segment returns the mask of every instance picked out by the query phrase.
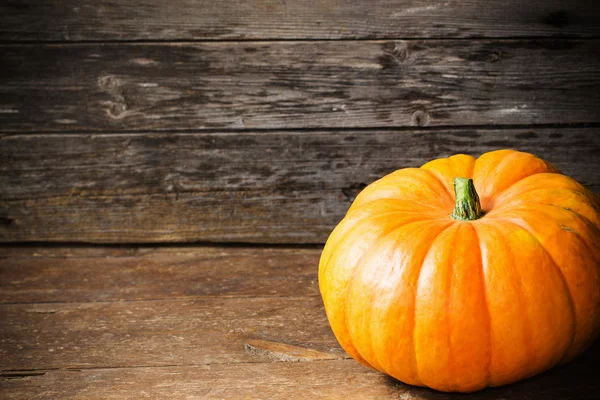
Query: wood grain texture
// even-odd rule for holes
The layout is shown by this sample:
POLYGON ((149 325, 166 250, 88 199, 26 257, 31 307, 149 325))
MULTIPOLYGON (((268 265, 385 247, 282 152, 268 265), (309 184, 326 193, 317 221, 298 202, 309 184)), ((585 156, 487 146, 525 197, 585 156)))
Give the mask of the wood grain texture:
POLYGON ((489 0, 484 2, 477 0, 456 0, 436 1, 414 0, 377 0, 366 2, 358 0, 313 0, 305 1, 249 0, 225 0, 216 2, 185 0, 139 0, 123 2, 83 0, 65 0, 58 2, 41 2, 33 0, 5 0, 0 5, 0 40, 94 40, 263 39, 367 38, 438 37, 559 36, 591 36, 600 34, 599 24, 600 14, 597 3, 592 0, 489 0))
MULTIPOLYGON (((105 302, 14 304, 0 304, 0 397, 10 399, 127 399, 132 398, 283 399, 460 400, 464 395, 444 394, 421 388, 410 387, 347 358, 336 342, 328 326, 319 296, 282 297, 226 298, 228 288, 222 288, 218 297, 131 301, 135 298, 126 289, 117 291, 121 301, 105 302)), ((120 278, 98 263, 103 260, 121 263, 125 270, 130 269, 129 263, 137 257, 140 263, 153 259, 164 266, 163 271, 182 259, 191 261, 177 268, 190 268, 203 279, 214 279, 216 287, 228 279, 234 264, 243 264, 250 269, 259 268, 256 260, 276 258, 278 264, 304 264, 309 249, 274 249, 177 247, 173 248, 129 247, 52 247, 1 248, 0 265, 4 269, 7 261, 20 260, 22 269, 30 272, 21 284, 29 291, 37 291, 50 302, 57 299, 53 289, 40 282, 47 275, 73 272, 76 287, 89 291, 94 301, 98 280, 104 279, 120 286, 120 278), (78 272, 66 265, 63 273, 58 267, 44 271, 37 270, 39 264, 61 261, 79 264, 78 272), (195 270, 190 258, 219 261, 217 272, 206 269, 201 261, 195 270), (220 250, 222 258, 214 259, 220 250)), ((473 400, 570 399, 595 399, 600 388, 595 366, 600 362, 600 342, 571 363, 528 380, 502 388, 485 390, 470 396, 473 400)), ((293 283, 300 273, 292 273, 285 268, 276 266, 269 271, 270 278, 256 283, 255 293, 269 293, 272 287, 280 287, 271 279, 285 276, 293 283)), ((173 275, 156 274, 154 284, 145 283, 146 273, 136 268, 136 276, 158 294, 162 291, 157 285, 173 275)), ((0 288, 12 284, 2 275, 0 288)), ((21 295, 13 293, 8 300, 19 301, 21 295)), ((55 289, 69 291, 68 287, 62 286, 55 289)))
POLYGON ((49 248, 23 247, 19 248, 0 248, 0 303, 65 302, 86 302, 208 297, 215 296, 229 297, 272 296, 318 296, 317 270, 321 249, 234 248, 222 247, 186 247, 162 248, 142 247, 130 249, 92 248, 80 248, 65 255, 66 248, 49 248))
POLYGON ((340 348, 329 327, 320 296, 312 297, 240 297, 228 298, 220 297, 121 302, 18 304, 0 304, 0 317, 2 324, 0 331, 0 370, 20 370, 68 368, 152 366, 264 362, 270 358, 246 350, 246 341, 256 339, 282 343, 333 355, 338 358, 347 357, 346 353, 340 348))
POLYGON ((323 243, 344 214, 358 192, 367 184, 399 168, 419 166, 432 159, 463 152, 474 155, 500 148, 514 148, 535 153, 599 194, 600 138, 595 127, 576 129, 455 129, 404 131, 382 130, 329 132, 325 131, 218 133, 183 134, 179 133, 150 134, 54 135, 13 135, 0 138, 0 240, 4 242, 19 241, 68 241, 120 243, 211 241, 273 243, 323 243))
POLYGON ((0 61, 3 71, 0 81, 0 132, 73 131, 127 131, 224 128, 235 129, 348 127, 371 127, 577 123, 600 123, 600 40, 589 40, 367 41, 168 43, 143 44, 135 43, 102 44, 12 45, 0 46, 0 61))
MULTIPOLYGON (((13 400, 78 399, 92 400, 154 398, 184 399, 197 398, 208 399, 270 399, 385 400, 465 400, 465 394, 449 394, 405 385, 380 373, 363 366, 353 360, 330 360, 332 361, 228 364, 142 368, 130 368, 0 372, 0 393, 13 400)), ((469 400, 588 400, 597 399, 600 383, 597 378, 597 364, 600 360, 599 345, 571 364, 556 368, 542 375, 505 387, 490 389, 468 395, 469 400)))
POLYGON ((339 355, 317 351, 297 346, 293 346, 287 344, 259 339, 253 339, 245 341, 245 349, 253 355, 264 356, 276 361, 294 362, 309 361, 314 361, 340 359, 339 355))

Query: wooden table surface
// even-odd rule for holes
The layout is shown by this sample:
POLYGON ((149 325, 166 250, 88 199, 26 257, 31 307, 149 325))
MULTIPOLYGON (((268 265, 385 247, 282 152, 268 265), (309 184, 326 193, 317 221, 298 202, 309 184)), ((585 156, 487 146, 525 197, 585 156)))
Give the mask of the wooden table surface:
POLYGON ((1 248, 0 319, 2 323, 0 346, 1 392, 6 399, 119 399, 127 398, 216 399, 537 399, 597 399, 600 392, 598 369, 600 350, 598 344, 576 361, 515 385, 487 390, 468 396, 443 394, 431 390, 407 386, 351 360, 338 345, 329 327, 318 291, 316 267, 320 253, 320 248, 265 248, 192 246, 162 247, 45 247, 28 246, 1 248))
POLYGON ((600 399, 600 343, 574 362, 517 384, 461 397, 408 386, 350 360, 330 332, 318 290, 317 267, 323 243, 362 187, 392 171, 456 153, 477 154, 506 147, 536 153, 600 195, 600 2, 593 0, 219 0, 93 0, 9 0, 0 2, 0 398, 5 399, 407 399, 600 399))

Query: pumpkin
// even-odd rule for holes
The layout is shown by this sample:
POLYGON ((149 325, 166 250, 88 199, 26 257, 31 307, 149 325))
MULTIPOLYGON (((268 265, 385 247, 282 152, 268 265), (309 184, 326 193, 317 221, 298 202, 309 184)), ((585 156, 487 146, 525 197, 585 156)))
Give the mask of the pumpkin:
POLYGON ((322 253, 319 268, 319 284, 328 320, 341 346, 356 360, 408 384, 428 387, 441 391, 469 392, 515 382, 573 359, 591 345, 600 328, 600 215, 597 197, 574 180, 562 174, 550 164, 530 154, 511 150, 500 150, 483 154, 478 158, 461 154, 432 161, 419 168, 400 169, 367 186, 356 198, 346 215, 329 237, 322 253))

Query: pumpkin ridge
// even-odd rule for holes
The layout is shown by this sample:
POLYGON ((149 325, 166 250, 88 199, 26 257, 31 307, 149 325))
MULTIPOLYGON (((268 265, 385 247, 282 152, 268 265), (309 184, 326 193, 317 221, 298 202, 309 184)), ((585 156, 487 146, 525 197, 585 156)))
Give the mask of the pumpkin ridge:
MULTIPOLYGON (((353 271, 352 276, 349 280, 351 286, 353 282, 355 282, 358 274, 362 266, 364 269, 364 259, 366 255, 372 252, 374 247, 376 247, 377 243, 401 229, 408 227, 414 224, 423 224, 427 220, 418 220, 403 224, 396 227, 378 237, 376 241, 364 252, 353 271)), ((346 330, 350 336, 351 342, 356 351, 363 360, 372 368, 383 372, 389 375, 380 364, 376 367, 366 360, 363 354, 355 344, 355 339, 348 328, 348 318, 345 319, 346 326, 346 330)), ((438 234, 433 237, 431 245, 440 234, 453 224, 449 220, 448 223, 443 226, 438 234)), ((350 302, 348 301, 351 290, 349 286, 346 292, 346 298, 345 302, 346 310, 346 318, 348 315, 348 309, 350 302)), ((417 283, 420 276, 420 272, 422 268, 422 264, 425 258, 423 256, 423 260, 417 264, 420 265, 419 272, 417 276, 417 283)), ((423 384, 416 368, 416 359, 415 361, 415 371, 417 376, 417 380, 422 384, 423 384)), ((412 311, 412 318, 414 321, 414 308, 412 311)), ((415 324, 413 322, 413 330, 415 324)), ((413 350, 414 348, 414 340, 413 342, 413 350)), ((376 360, 378 364, 380 362, 376 360)), ((373 353, 372 348, 371 351, 373 353)))
MULTIPOLYGON (((522 346, 528 349, 529 355, 533 346, 532 344, 533 340, 531 336, 531 330, 532 323, 530 313, 526 311, 521 313, 525 322, 523 331, 524 333, 522 346)), ((495 231, 500 238, 499 242, 502 242, 502 247, 507 251, 504 253, 510 256, 510 265, 514 265, 516 261, 514 255, 510 250, 506 241, 506 232, 498 227, 498 224, 492 224, 488 222, 486 225, 489 229, 495 231)), ((509 383, 516 382, 513 380, 506 382, 499 383, 495 382, 492 369, 494 364, 490 364, 490 386, 492 387, 501 386, 509 383)), ((516 281, 518 284, 518 288, 517 293, 522 296, 523 292, 523 281, 522 276, 519 272, 516 276, 516 281)), ((490 339, 493 345, 493 332, 490 328, 490 339)), ((492 326, 491 319, 490 317, 490 326, 492 326)), ((503 220, 498 220, 502 222, 507 222, 503 220)), ((534 373, 527 376, 536 375, 534 373)), ((517 380, 525 379, 522 377, 517 380)), ((518 267, 514 269, 518 271, 518 267)))
MULTIPOLYGON (((576 216, 590 225, 594 227, 594 229, 600 233, 600 226, 599 226, 591 220, 585 216, 573 210, 556 204, 528 201, 523 201, 519 204, 545 205, 555 207, 566 211, 576 215, 576 216)), ((593 208, 596 208, 592 205, 589 205, 593 208)), ((583 194, 585 193, 581 192, 579 193, 583 194)), ((511 205, 510 203, 506 205, 511 205)))
POLYGON ((487 312, 488 319, 489 342, 489 357, 487 371, 487 377, 486 386, 490 386, 491 382, 491 370, 493 355, 492 339, 491 332, 492 328, 491 315, 487 293, 487 282, 485 273, 483 256, 481 248, 481 242, 477 231, 476 224, 469 224, 473 230, 477 241, 477 248, 479 255, 482 283, 483 298, 485 302, 485 309, 487 312))
MULTIPOLYGON (((367 214, 355 220, 350 228, 337 240, 335 244, 343 242, 343 238, 352 231, 356 229, 356 225, 362 222, 367 219, 381 216, 398 212, 401 213, 398 209, 393 211, 387 211, 374 214, 367 214)), ((327 265, 330 261, 333 253, 329 251, 328 256, 326 261, 321 258, 319 264, 319 268, 321 268, 321 265, 327 265)), ((360 207, 353 210, 348 210, 347 214, 346 214, 338 224, 332 233, 333 234, 340 224, 347 218, 351 211, 355 212, 360 210, 360 207)), ((328 243, 326 241, 325 248, 328 247, 328 243)), ((329 244, 329 246, 333 246, 333 244, 329 244)), ((365 204, 372 203, 370 202, 365 204)))
POLYGON ((359 260, 358 259, 349 280, 349 284, 344 297, 345 316, 344 323, 352 344, 355 350, 362 360, 372 368, 380 371, 384 368, 374 366, 368 361, 365 358, 359 349, 354 343, 355 341, 350 331, 348 323, 348 316, 349 298, 352 284, 356 279, 357 274, 363 264, 365 256, 371 252, 373 248, 377 246, 378 242, 400 229, 414 223, 421 223, 424 221, 413 221, 406 224, 400 225, 393 228, 389 231, 380 235, 373 242, 369 248, 364 251, 359 260))
MULTIPOLYGON (((350 342, 358 355, 365 364, 374 369, 379 370, 381 369, 375 367, 369 362, 365 358, 359 349, 354 343, 354 339, 351 334, 348 323, 348 313, 350 289, 352 284, 355 280, 358 272, 357 272, 360 268, 366 255, 376 246, 379 241, 383 239, 390 234, 400 228, 410 224, 401 225, 392 229, 388 232, 382 234, 378 236, 364 252, 357 261, 350 278, 349 283, 344 296, 345 317, 344 320, 345 329, 348 334, 350 338, 350 342)), ((420 222, 418 221, 414 221, 410 223, 420 222)))
MULTIPOLYGON (((472 166, 471 164, 469 172, 466 176, 470 178, 472 178, 474 172, 476 159, 473 157, 474 160, 473 161, 472 166)), ((449 159, 453 157, 453 156, 449 157, 447 158, 449 159)))
MULTIPOLYGON (((578 218, 588 225, 592 226, 600 235, 600 227, 595 224, 595 223, 585 216, 571 209, 559 206, 555 204, 546 203, 526 202, 528 203, 535 204, 546 205, 558 208, 564 210, 573 214, 578 218)), ((589 250, 593 250, 593 248, 583 236, 577 231, 572 232, 579 237, 584 244, 589 250)))
MULTIPOLYGON (((542 174, 546 174, 550 173, 557 174, 556 172, 540 171, 541 172, 536 172, 530 175, 523 177, 520 179, 514 182, 505 188, 498 192, 494 194, 494 198, 498 198, 514 186, 525 179, 527 179, 536 175, 542 174)), ((530 192, 528 191, 526 192, 521 192, 518 194, 530 192)))
MULTIPOLYGON (((439 222, 438 227, 439 232, 432 237, 421 241, 418 243, 426 243, 431 241, 427 250, 427 253, 439 236, 455 224, 449 221, 445 223, 439 222)), ((414 339, 414 331, 411 335, 412 339, 412 347, 415 355, 413 357, 414 361, 411 366, 416 376, 416 381, 415 385, 421 386, 425 386, 425 385, 419 374, 416 358, 416 345, 414 339)), ((419 268, 414 281, 414 289, 411 296, 415 299, 416 304, 416 298, 418 283, 425 259, 427 254, 424 254, 415 264, 415 269, 419 268)), ((411 310, 412 311, 410 315, 412 322, 413 328, 413 332, 416 326, 416 314, 414 305, 411 310)), ((378 362, 380 357, 383 355, 379 352, 373 352, 378 362)), ((423 221, 416 221, 411 224, 416 224, 423 221)), ((403 226, 408 227, 410 223, 403 226)), ((386 369, 382 368, 382 372, 386 369)), ((388 375, 392 375, 385 371, 388 375)))
MULTIPOLYGON (((516 205, 542 205, 554 207, 565 211, 569 212, 579 219, 585 224, 591 226, 600 236, 600 227, 595 223, 584 215, 581 214, 573 210, 556 204, 550 203, 546 203, 530 201, 522 201, 516 205)), ((572 232, 581 238, 582 241, 589 250, 593 250, 594 248, 593 243, 592 243, 578 232, 572 232)), ((488 219, 505 219, 501 216, 498 216, 494 214, 488 219)), ((503 208, 512 206, 516 204, 512 203, 508 203, 501 206, 503 208)), ((502 209, 500 207, 495 211, 501 211, 502 209)), ((595 206, 590 204, 591 207, 595 209, 595 206)), ((577 192, 583 194, 583 192, 577 192)))
POLYGON ((450 200, 450 201, 454 201, 454 195, 447 186, 447 184, 441 179, 440 174, 438 171, 427 169, 419 168, 425 171, 427 171, 429 175, 433 177, 433 179, 437 180, 444 189, 448 196, 450 200))
MULTIPOLYGON (((582 234, 580 231, 569 229, 570 233, 574 234, 579 242, 593 258, 596 264, 600 261, 600 245, 595 241, 588 238, 589 235, 582 234)), ((564 207, 554 204, 530 202, 534 204, 553 207, 563 211, 568 211, 588 229, 592 230, 596 230, 597 234, 600 234, 600 230, 597 230, 595 224, 583 215, 564 207)), ((583 352, 596 339, 592 339, 588 344, 589 345, 581 348, 581 342, 577 343, 579 347, 574 348, 579 349, 573 354, 573 346, 569 349, 567 353, 560 362, 561 363, 567 362, 583 352)), ((550 215, 548 210, 541 209, 538 207, 536 211, 545 215, 550 215)), ((575 331, 575 339, 577 342, 577 336, 580 332, 575 331)), ((563 228, 560 224, 556 229, 563 228)), ((598 327, 593 330, 597 331, 598 327)), ((570 295, 574 295, 572 291, 570 295)))
MULTIPOLYGON (((434 207, 439 207, 446 203, 452 203, 451 198, 441 199, 437 196, 441 189, 434 186, 425 178, 430 176, 425 169, 417 168, 403 168, 395 171, 381 178, 370 184, 359 193, 354 200, 349 209, 350 211, 370 202, 384 198, 403 200, 429 205, 418 201, 418 199, 423 197, 430 198, 434 207), (373 199, 369 199, 372 194, 382 190, 382 186, 397 189, 406 187, 407 184, 417 186, 426 186, 431 193, 421 193, 419 196, 407 197, 396 190, 391 194, 387 195, 388 197, 376 197, 373 199), (390 196, 398 196, 396 197, 389 197, 390 196)), ((434 178, 434 182, 439 183, 434 178)))
POLYGON ((565 276, 562 270, 551 255, 542 244, 532 230, 516 222, 512 218, 510 219, 506 218, 505 221, 521 228, 535 239, 544 253, 545 253, 553 266, 560 276, 563 286, 569 301, 569 306, 573 327, 571 334, 571 339, 569 345, 565 350, 562 356, 555 366, 561 363, 569 353, 574 343, 577 331, 577 315, 576 315, 573 297, 565 276))
MULTIPOLYGON (((432 210, 437 210, 438 208, 432 205, 428 205, 425 203, 416 202, 408 200, 403 200, 392 198, 382 198, 373 200, 363 204, 357 208, 350 211, 353 213, 360 210, 363 206, 372 204, 373 203, 384 200, 391 201, 404 201, 419 205, 420 206, 426 207, 432 210)), ((386 214, 396 213, 405 214, 423 214, 423 211, 430 211, 428 210, 410 211, 396 210, 391 211, 387 211, 376 213, 371 214, 367 217, 375 217, 380 216, 386 214)), ((362 219, 356 221, 361 221, 365 218, 360 218, 362 219)), ((350 213, 346 214, 350 216, 350 213)))
MULTIPOLYGON (((499 166, 503 164, 507 158, 519 153, 518 151, 511 149, 501 149, 482 154, 481 156, 476 158, 473 167, 473 173, 471 177, 478 187, 479 185, 481 179, 479 176, 478 172, 482 170, 481 164, 486 162, 492 165, 486 165, 486 169, 491 169, 494 171, 499 171, 499 166), (489 161, 489 157, 492 157, 492 162, 489 161)), ((479 187, 478 192, 482 198, 488 195, 486 188, 483 188, 479 187)), ((489 176, 484 175, 485 180, 489 179, 489 176)), ((494 192, 494 197, 496 194, 494 192)), ((486 212, 489 210, 485 210, 486 212)))
MULTIPOLYGON (((454 353, 452 350, 452 332, 451 319, 449 318, 451 306, 452 299, 449 295, 445 304, 445 314, 448 319, 448 324, 447 335, 446 339, 448 344, 448 364, 452 366, 454 359, 454 353)), ((451 293, 455 268, 453 264, 449 266, 450 271, 447 275, 447 278, 445 284, 445 289, 446 293, 451 293)), ((458 238, 458 234, 457 234, 460 230, 461 226, 457 224, 457 227, 452 236, 451 245, 455 249, 458 238)))
MULTIPOLYGON (((504 193, 497 195, 494 204, 494 208, 507 206, 512 204, 516 201, 520 200, 517 198, 525 194, 531 194, 538 191, 543 191, 548 190, 553 188, 545 187, 543 188, 535 188, 530 190, 520 191, 512 196, 509 196, 508 199, 502 198, 504 193)), ((588 190, 584 187, 581 188, 584 190, 578 190, 566 187, 554 188, 562 191, 567 191, 571 193, 585 197, 590 197, 590 192, 593 196, 593 193, 588 190)), ((590 200, 589 205, 595 209, 598 208, 598 204, 590 200)), ((528 177, 514 183, 516 184, 524 180, 530 178, 528 177)), ((530 177, 540 174, 547 174, 545 173, 540 173, 536 174, 530 175, 530 177)), ((527 201, 520 201, 521 203, 525 203, 527 201)), ((564 176, 567 178, 572 179, 566 176, 564 176)))
MULTIPOLYGON (((514 160, 513 159, 520 157, 526 157, 533 156, 529 153, 516 151, 507 155, 497 164, 496 169, 505 168, 505 165, 508 164, 510 165, 514 160)), ((496 197, 500 195, 513 186, 517 183, 526 178, 536 175, 540 173, 548 173, 551 166, 545 161, 535 156, 532 157, 537 160, 541 161, 545 165, 548 170, 544 171, 536 172, 530 175, 525 176, 512 183, 495 194, 496 197)))
POLYGON ((415 364, 415 374, 419 382, 423 385, 425 385, 423 380, 420 375, 418 358, 417 353, 416 342, 416 319, 417 297, 417 292, 422 275, 423 265, 427 257, 431 251, 435 242, 439 236, 452 226, 459 222, 451 220, 453 221, 439 231, 432 239, 427 250, 422 252, 423 256, 419 263, 420 267, 415 284, 415 302, 412 311, 412 339, 413 349, 415 364))
POLYGON ((387 197, 385 198, 380 198, 369 201, 361 204, 356 208, 355 208, 351 210, 348 210, 353 212, 368 204, 382 200, 404 201, 410 202, 414 204, 422 205, 422 206, 430 208, 433 210, 439 210, 442 208, 435 205, 429 204, 422 202, 411 200, 396 198, 391 197, 387 197))
MULTIPOLYGON (((374 247, 380 239, 389 233, 388 232, 378 236, 365 251, 357 261, 350 278, 348 282, 353 282, 357 269, 365 255, 374 247)), ((354 222, 350 228, 338 239, 339 243, 343 242, 345 237, 361 227, 358 224, 368 218, 372 218, 372 214, 368 214, 365 218, 362 218, 354 222)), ((333 252, 329 254, 327 261, 319 265, 319 282, 321 282, 321 276, 324 275, 326 270, 329 266, 329 264, 334 253, 333 252)), ((360 359, 358 361, 376 370, 371 364, 367 362, 357 349, 352 340, 349 341, 351 345, 360 359)), ((347 320, 347 307, 348 303, 349 289, 347 289, 344 298, 344 307, 346 310, 346 318, 343 319, 346 331, 349 335, 347 320)), ((377 214, 380 216, 387 214, 385 212, 377 214)), ((407 224, 413 223, 419 221, 412 221, 407 224)), ((328 243, 324 246, 328 248, 328 243)), ((392 229, 393 232, 397 227, 392 229)), ((405 226, 404 224, 399 226, 405 226)), ((344 350, 348 352, 345 348, 344 350)))
MULTIPOLYGON (((405 212, 398 210, 390 211, 381 212, 373 214, 368 214, 358 219, 353 223, 351 228, 344 234, 339 238, 337 242, 343 242, 344 237, 355 229, 357 224, 362 222, 367 219, 370 219, 376 217, 380 217, 385 215, 398 214, 418 214, 425 215, 422 213, 416 212, 405 212)), ((329 252, 327 260, 321 264, 327 265, 331 259, 333 253, 329 252)), ((354 212, 359 210, 364 205, 377 201, 384 199, 378 199, 367 203, 365 203, 358 208, 351 210, 354 212)), ((434 210, 437 209, 433 206, 429 206, 434 210)), ((385 199, 388 200, 396 200, 394 199, 385 199)), ((345 216, 342 220, 343 220, 347 217, 345 216)), ((422 204, 421 202, 417 204, 422 204)))

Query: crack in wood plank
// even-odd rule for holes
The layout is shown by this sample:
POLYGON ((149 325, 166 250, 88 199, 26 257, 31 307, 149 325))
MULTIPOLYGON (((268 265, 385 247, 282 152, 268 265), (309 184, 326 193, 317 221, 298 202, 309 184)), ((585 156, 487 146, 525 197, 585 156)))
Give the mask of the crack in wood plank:
POLYGON ((339 355, 319 351, 283 343, 263 340, 259 339, 250 339, 245 342, 244 347, 250 354, 258 356, 264 356, 276 361, 293 362, 309 361, 328 360, 333 360, 340 359, 339 355))

